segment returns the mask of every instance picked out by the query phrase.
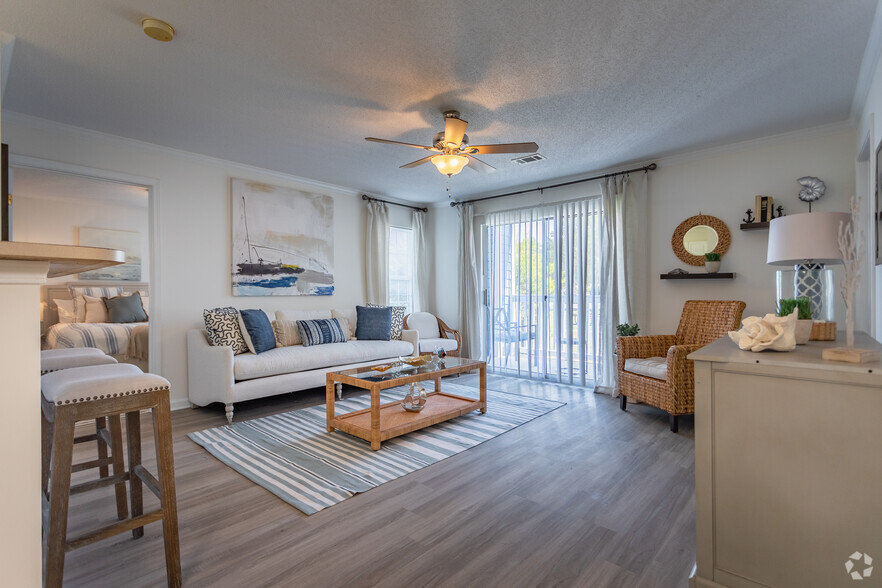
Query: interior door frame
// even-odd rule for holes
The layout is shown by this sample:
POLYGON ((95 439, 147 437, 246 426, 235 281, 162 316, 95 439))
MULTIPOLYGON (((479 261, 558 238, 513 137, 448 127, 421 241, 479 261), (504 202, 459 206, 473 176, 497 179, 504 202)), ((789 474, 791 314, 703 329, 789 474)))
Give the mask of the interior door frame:
POLYGON ((9 168, 26 168, 95 180, 144 187, 148 192, 148 236, 151 259, 149 277, 151 305, 149 325, 149 372, 162 375, 162 358, 160 344, 160 337, 162 321, 162 290, 160 286, 161 242, 159 238, 159 197, 160 183, 159 179, 77 165, 9 153, 9 168))

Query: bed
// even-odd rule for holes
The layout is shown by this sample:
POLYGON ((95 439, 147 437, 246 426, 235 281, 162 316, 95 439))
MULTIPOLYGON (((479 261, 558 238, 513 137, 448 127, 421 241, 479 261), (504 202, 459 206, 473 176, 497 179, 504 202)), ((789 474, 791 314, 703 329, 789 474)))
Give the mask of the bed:
POLYGON ((149 327, 147 322, 120 323, 75 321, 71 322, 59 322, 59 313, 63 316, 63 320, 70 320, 63 309, 59 311, 58 304, 65 306, 66 302, 72 300, 72 294, 86 288, 95 289, 96 295, 115 295, 111 289, 118 289, 119 293, 130 294, 138 291, 145 302, 149 304, 148 284, 139 282, 73 282, 69 283, 44 286, 42 294, 43 302, 44 349, 73 348, 92 347, 100 349, 120 361, 137 365, 146 371, 149 363, 148 350, 148 339, 149 327))

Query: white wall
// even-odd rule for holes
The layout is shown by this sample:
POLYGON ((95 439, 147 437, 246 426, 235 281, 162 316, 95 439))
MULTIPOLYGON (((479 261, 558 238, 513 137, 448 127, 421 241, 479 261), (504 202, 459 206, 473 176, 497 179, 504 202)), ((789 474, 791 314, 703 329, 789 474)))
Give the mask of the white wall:
MULTIPOLYGON (((12 239, 16 241, 73 245, 79 245, 79 228, 86 227, 138 232, 140 239, 142 281, 148 282, 150 273, 149 220, 146 202, 142 205, 105 199, 92 199, 55 192, 51 193, 32 192, 14 181, 15 169, 11 169, 12 191, 14 195, 12 239)), ((46 280, 48 284, 75 281, 76 275, 46 280)))
MULTIPOLYGON (((676 329, 683 303, 687 299, 740 299, 748 303, 745 316, 775 311, 775 268, 765 264, 768 231, 740 231, 739 226, 746 210, 754 207, 754 196, 758 194, 773 196, 776 204, 784 205, 785 214, 807 212, 807 205, 795 197, 801 187, 795 179, 807 175, 818 176, 828 185, 825 197, 813 205, 813 211, 848 211, 848 198, 854 193, 855 131, 844 124, 831 127, 819 128, 658 160, 659 169, 648 174, 649 229, 648 233, 650 322, 641 326, 644 333, 673 333, 676 329), (700 213, 716 216, 726 223, 732 236, 730 249, 724 257, 721 271, 737 273, 734 280, 704 281, 695 280, 673 281, 660 279, 659 275, 679 266, 694 272, 703 268, 689 267, 674 256, 670 238, 679 222, 700 213)), ((459 324, 459 306, 456 293, 457 263, 452 243, 457 243, 457 212, 445 204, 432 210, 431 218, 435 237, 435 294, 433 303, 439 314, 455 329, 459 324)), ((476 204, 476 214, 496 210, 599 194, 598 183, 590 182, 540 194, 534 193, 476 204)), ((837 290, 837 320, 844 321, 844 310, 837 290)), ((858 316, 858 326, 868 319, 866 303, 858 316)))
POLYGON ((154 229, 160 248, 159 259, 154 260, 158 275, 151 287, 151 305, 161 305, 161 322, 151 335, 160 338, 162 375, 171 380, 173 407, 187 405, 187 372, 186 331, 202 325, 202 309, 231 305, 240 308, 261 308, 265 309, 354 307, 364 301, 362 248, 364 229, 364 207, 359 194, 349 191, 255 168, 199 156, 9 113, 3 113, 3 141, 9 143, 11 154, 38 158, 159 180, 154 205, 158 205, 158 225, 154 229), (331 195, 334 199, 334 254, 335 294, 329 297, 232 297, 231 292, 231 178, 241 178, 331 195))

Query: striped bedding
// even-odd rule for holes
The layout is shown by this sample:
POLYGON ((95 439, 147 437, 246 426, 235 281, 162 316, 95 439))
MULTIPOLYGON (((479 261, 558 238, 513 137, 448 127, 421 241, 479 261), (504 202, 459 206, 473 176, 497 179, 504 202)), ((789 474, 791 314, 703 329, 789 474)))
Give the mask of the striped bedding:
POLYGON ((137 323, 58 323, 51 326, 46 336, 46 349, 93 347, 100 349, 109 355, 124 355, 128 353, 132 330, 141 325, 147 325, 146 321, 137 323))

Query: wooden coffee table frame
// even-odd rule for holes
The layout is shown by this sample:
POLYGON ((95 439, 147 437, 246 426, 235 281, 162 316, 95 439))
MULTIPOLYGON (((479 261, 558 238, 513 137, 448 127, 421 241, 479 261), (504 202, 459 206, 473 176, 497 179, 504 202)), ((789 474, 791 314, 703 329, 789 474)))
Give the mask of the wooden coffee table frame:
POLYGON ((370 366, 338 372, 330 372, 326 374, 327 429, 330 433, 337 429, 370 442, 372 450, 379 450, 383 441, 451 419, 476 410, 486 414, 486 363, 482 361, 454 358, 448 358, 447 362, 461 364, 420 373, 416 373, 374 381, 363 379, 349 374, 369 372, 370 366), (380 394, 381 390, 431 379, 435 381, 435 391, 429 393, 426 407, 421 412, 407 412, 401 405, 401 400, 380 405, 380 394), (371 407, 339 415, 335 415, 335 389, 340 383, 369 390, 371 395, 371 407), (441 377, 472 371, 477 369, 480 373, 479 399, 470 398, 443 392, 441 386, 441 377))

